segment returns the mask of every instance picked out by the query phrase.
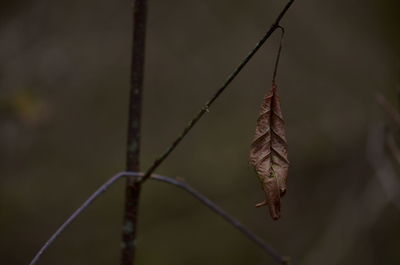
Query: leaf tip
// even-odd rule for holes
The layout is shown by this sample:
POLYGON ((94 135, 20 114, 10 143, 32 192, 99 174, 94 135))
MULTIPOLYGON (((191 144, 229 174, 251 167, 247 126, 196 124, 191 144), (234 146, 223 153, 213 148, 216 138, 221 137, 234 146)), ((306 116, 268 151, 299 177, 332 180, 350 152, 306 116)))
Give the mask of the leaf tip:
POLYGON ((273 205, 270 205, 269 210, 270 215, 273 220, 277 220, 280 219, 280 210, 278 206, 278 208, 273 205))

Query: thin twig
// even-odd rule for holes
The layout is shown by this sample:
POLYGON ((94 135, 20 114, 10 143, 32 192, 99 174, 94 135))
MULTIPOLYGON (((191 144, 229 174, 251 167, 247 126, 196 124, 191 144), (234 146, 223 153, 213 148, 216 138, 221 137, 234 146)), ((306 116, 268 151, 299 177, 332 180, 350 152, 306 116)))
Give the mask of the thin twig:
POLYGON ((391 162, 387 156, 385 152, 385 138, 386 136, 384 126, 383 124, 374 124, 371 128, 368 136, 367 147, 367 157, 371 165, 375 172, 374 176, 377 178, 389 200, 393 202, 394 206, 400 211, 400 182, 397 177, 396 172, 391 162))
MULTIPOLYGON (((187 183, 163 176, 157 175, 152 175, 151 178, 152 179, 168 183, 179 187, 189 193, 217 214, 221 216, 226 221, 243 233, 246 237, 259 246, 276 260, 279 264, 288 264, 288 259, 279 255, 272 247, 267 244, 259 237, 242 224, 236 219, 227 213, 221 208, 210 200, 205 196, 191 187, 187 183)), ((56 231, 46 242, 37 253, 29 264, 30 265, 35 265, 44 253, 57 238, 65 231, 67 227, 83 213, 93 202, 96 199, 118 180, 123 177, 128 177, 137 179, 143 175, 143 173, 135 172, 120 172, 112 177, 99 188, 76 210, 72 214, 56 231)))
POLYGON ((112 177, 107 181, 99 188, 68 218, 56 231, 46 242, 37 253, 29 264, 32 265, 36 264, 43 254, 49 247, 54 241, 56 239, 63 233, 65 229, 91 205, 95 199, 96 199, 118 180, 123 177, 127 176, 131 177, 136 178, 142 175, 141 173, 133 172, 120 172, 112 177))
POLYGON ((397 166, 400 166, 400 151, 395 140, 394 135, 390 132, 387 133, 386 141, 386 145, 389 152, 395 162, 397 166))
POLYGON ((232 216, 230 215, 204 195, 193 188, 185 182, 167 177, 158 175, 151 175, 151 179, 153 179, 171 184, 176 186, 182 189, 187 192, 218 215, 222 217, 223 219, 241 232, 251 241, 256 244, 260 247, 274 259, 277 263, 282 264, 288 264, 289 259, 287 257, 283 257, 274 249, 265 242, 258 236, 232 216))
POLYGON ((155 160, 148 170, 145 173, 141 180, 141 183, 148 178, 164 161, 180 143, 190 131, 209 109, 216 99, 220 96, 236 77, 246 65, 255 54, 263 45, 269 38, 275 30, 279 28, 279 24, 281 20, 292 4, 293 4, 294 0, 290 0, 285 6, 278 16, 273 24, 256 45, 250 52, 236 68, 227 79, 224 84, 220 87, 206 104, 205 104, 184 129, 182 132, 170 146, 166 150, 159 158, 155 160))
MULTIPOLYGON (((142 103, 142 96, 144 73, 146 27, 147 7, 147 0, 133 0, 133 18, 132 47, 131 70, 129 110, 128 129, 127 145, 126 166, 126 171, 136 172, 140 172, 140 139, 142 103)), ((134 264, 135 250, 135 243, 137 231, 138 212, 141 184, 134 178, 128 177, 126 181, 125 202, 125 206, 123 220, 121 258, 121 265, 130 265, 134 264)))

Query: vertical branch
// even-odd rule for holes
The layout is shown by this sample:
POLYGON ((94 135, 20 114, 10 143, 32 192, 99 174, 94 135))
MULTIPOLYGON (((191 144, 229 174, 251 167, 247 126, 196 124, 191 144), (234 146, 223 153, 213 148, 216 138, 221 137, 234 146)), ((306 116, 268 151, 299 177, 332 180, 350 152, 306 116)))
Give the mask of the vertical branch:
MULTIPOLYGON (((147 0, 133 0, 133 34, 132 53, 131 70, 130 93, 128 129, 127 154, 127 163, 126 167, 127 171, 134 171, 138 172, 140 169, 140 140, 141 118, 142 92, 144 69, 145 39, 146 28, 147 0)), ((122 247, 121 260, 121 265, 132 265, 134 262, 135 250, 135 246, 137 230, 138 208, 141 185, 135 181, 135 177, 128 177, 126 181, 126 190, 125 207, 123 223, 122 247)))

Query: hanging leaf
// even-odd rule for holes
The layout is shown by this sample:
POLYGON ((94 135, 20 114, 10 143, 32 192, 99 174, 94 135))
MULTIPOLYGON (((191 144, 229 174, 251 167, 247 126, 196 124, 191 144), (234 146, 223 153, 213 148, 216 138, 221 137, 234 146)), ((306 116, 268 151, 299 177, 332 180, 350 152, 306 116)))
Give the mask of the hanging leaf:
POLYGON ((271 217, 275 220, 280 219, 280 198, 285 194, 286 190, 289 162, 287 152, 287 143, 285 135, 284 122, 280 105, 280 100, 277 91, 277 85, 273 83, 272 88, 265 96, 261 108, 259 117, 257 123, 254 139, 251 145, 250 158, 250 163, 254 168, 259 178, 266 197, 264 201, 255 205, 258 207, 268 205, 271 217))

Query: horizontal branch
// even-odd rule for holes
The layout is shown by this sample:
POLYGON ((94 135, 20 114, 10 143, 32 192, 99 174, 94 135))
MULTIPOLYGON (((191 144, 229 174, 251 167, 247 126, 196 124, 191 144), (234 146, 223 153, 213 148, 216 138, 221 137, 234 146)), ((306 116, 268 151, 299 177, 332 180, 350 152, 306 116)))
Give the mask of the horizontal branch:
MULTIPOLYGON (((272 258, 280 264, 288 264, 288 259, 279 255, 276 250, 275 250, 245 226, 236 219, 227 213, 220 207, 205 196, 193 188, 185 182, 159 175, 152 174, 150 179, 152 179, 171 184, 184 190, 205 205, 214 212, 222 217, 226 221, 244 234, 247 238, 260 247, 267 253, 272 256, 272 258)), ((55 232, 46 242, 37 253, 29 264, 30 265, 35 265, 44 253, 50 246, 66 229, 74 221, 103 193, 118 180, 124 177, 136 177, 139 182, 139 177, 143 177, 143 173, 137 172, 120 172, 109 179, 99 188, 76 210, 71 215, 55 232)))

